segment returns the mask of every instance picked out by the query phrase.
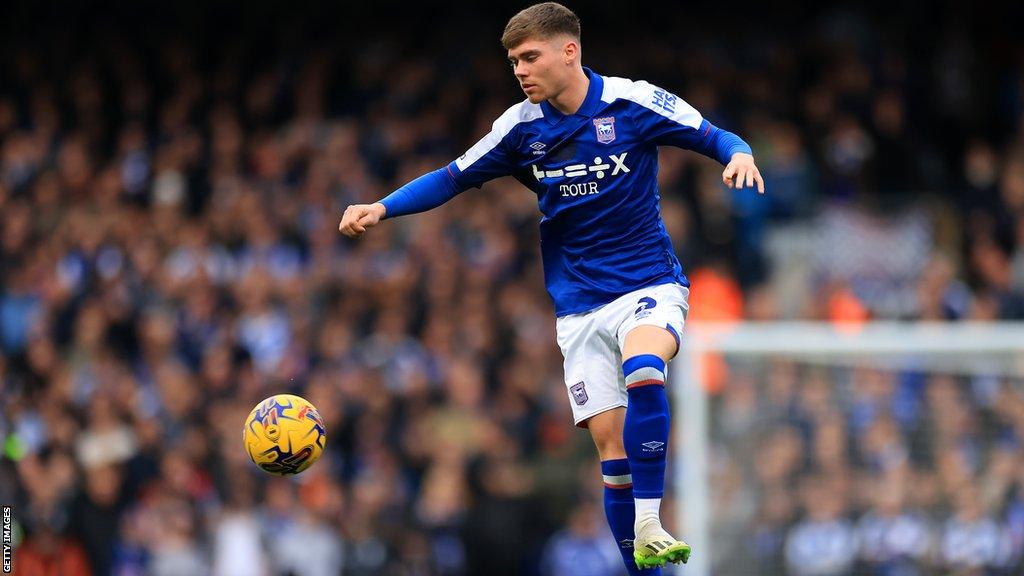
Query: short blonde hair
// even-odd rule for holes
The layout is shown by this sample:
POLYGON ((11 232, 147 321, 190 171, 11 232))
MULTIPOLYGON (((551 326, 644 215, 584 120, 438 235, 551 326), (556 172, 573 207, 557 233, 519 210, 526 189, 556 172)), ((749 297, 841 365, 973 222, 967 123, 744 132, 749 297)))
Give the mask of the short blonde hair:
POLYGON ((580 37, 580 20, 570 9, 556 2, 546 2, 528 7, 512 17, 506 26, 500 42, 507 51, 512 49, 530 38, 547 39, 560 34, 567 34, 579 41, 580 37))

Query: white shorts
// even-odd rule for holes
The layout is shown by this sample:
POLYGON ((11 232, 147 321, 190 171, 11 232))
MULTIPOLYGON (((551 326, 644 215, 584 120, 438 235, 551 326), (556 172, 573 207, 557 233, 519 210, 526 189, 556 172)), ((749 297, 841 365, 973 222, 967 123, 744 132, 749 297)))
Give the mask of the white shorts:
POLYGON ((689 288, 671 283, 652 286, 631 292, 599 308, 587 312, 559 317, 556 321, 557 340, 564 358, 565 382, 576 426, 587 428, 586 419, 602 412, 627 405, 627 396, 622 368, 622 348, 627 334, 636 326, 649 325, 665 327, 676 336, 678 345, 688 311, 689 288))

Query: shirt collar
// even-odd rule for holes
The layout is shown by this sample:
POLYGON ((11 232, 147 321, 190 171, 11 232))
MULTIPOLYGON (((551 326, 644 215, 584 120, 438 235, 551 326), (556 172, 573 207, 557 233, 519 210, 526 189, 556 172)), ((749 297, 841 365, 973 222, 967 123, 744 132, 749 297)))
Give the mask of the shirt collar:
MULTIPOLYGON (((583 71, 589 78, 589 85, 586 97, 578 110, 573 114, 568 116, 573 116, 588 117, 594 114, 598 109, 601 96, 603 93, 603 77, 595 73, 587 67, 583 67, 583 71)), ((554 107, 545 99, 540 104, 545 118, 552 123, 557 123, 567 116, 554 107)))

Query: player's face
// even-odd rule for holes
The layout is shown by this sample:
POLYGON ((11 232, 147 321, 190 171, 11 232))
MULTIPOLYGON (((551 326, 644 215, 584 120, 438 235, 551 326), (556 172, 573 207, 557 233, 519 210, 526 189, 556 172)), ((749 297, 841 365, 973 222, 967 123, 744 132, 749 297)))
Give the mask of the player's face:
POLYGON ((564 54, 564 39, 551 39, 547 40, 529 39, 507 52, 513 71, 521 87, 531 102, 536 103, 555 97, 562 89, 566 81, 565 77, 570 69, 566 64, 564 54))

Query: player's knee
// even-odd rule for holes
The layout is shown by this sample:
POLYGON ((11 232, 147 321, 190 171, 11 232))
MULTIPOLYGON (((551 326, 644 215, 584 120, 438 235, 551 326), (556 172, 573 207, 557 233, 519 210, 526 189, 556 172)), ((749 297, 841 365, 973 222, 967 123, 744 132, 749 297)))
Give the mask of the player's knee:
POLYGON ((608 431, 598 434, 593 434, 593 439, 601 460, 608 460, 624 458, 626 455, 622 436, 608 431))
POLYGON ((621 407, 605 411, 593 416, 587 420, 587 427, 602 460, 625 458, 625 451, 622 443, 623 439, 623 425, 625 409, 621 407))
POLYGON ((621 440, 615 441, 611 440, 598 445, 597 448, 600 460, 604 461, 611 460, 622 459, 627 457, 627 453, 621 440))
POLYGON ((650 325, 644 325, 633 328, 626 336, 623 343, 623 359, 645 354, 655 355, 667 362, 675 356, 679 348, 679 339, 678 334, 669 324, 664 327, 650 325))
POLYGON ((620 430, 617 434, 614 430, 606 429, 602 429, 596 430, 592 428, 591 431, 593 439, 601 460, 608 460, 624 458, 626 454, 620 430))

